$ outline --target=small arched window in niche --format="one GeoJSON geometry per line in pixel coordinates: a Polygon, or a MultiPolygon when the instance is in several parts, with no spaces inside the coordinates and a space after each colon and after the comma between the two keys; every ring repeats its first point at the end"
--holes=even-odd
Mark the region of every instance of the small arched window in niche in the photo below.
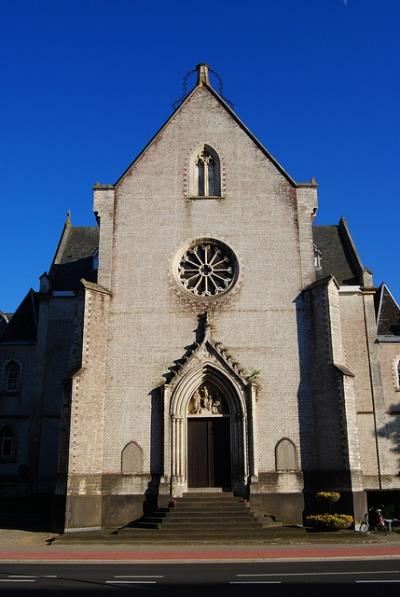
{"type": "Polygon", "coordinates": [[[131,440],[123,449],[121,455],[121,473],[143,473],[143,452],[140,446],[135,442],[131,440]]]}
{"type": "Polygon", "coordinates": [[[293,442],[286,438],[284,438],[278,442],[275,449],[275,455],[276,471],[286,471],[297,470],[297,463],[296,448],[293,442]]]}
{"type": "Polygon", "coordinates": [[[400,389],[400,358],[397,363],[396,374],[396,376],[397,388],[400,389]]]}
{"type": "Polygon", "coordinates": [[[9,361],[5,367],[5,388],[7,392],[15,392],[19,389],[20,375],[20,368],[18,364],[14,361],[9,361]]]}
{"type": "Polygon", "coordinates": [[[10,426],[6,426],[1,429],[0,434],[0,458],[3,460],[13,460],[15,457],[15,432],[10,426]]]}
{"type": "Polygon", "coordinates": [[[200,152],[195,156],[194,163],[194,185],[193,183],[194,196],[199,197],[221,197],[220,170],[220,161],[217,154],[212,148],[207,145],[204,145],[200,152]]]}

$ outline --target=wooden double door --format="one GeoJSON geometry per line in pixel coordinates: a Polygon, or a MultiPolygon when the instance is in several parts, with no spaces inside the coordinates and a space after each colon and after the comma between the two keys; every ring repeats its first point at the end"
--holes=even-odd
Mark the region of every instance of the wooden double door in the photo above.
{"type": "Polygon", "coordinates": [[[231,482],[230,433],[230,417],[215,417],[205,418],[188,418],[188,486],[193,488],[200,487],[231,487],[231,482]]]}

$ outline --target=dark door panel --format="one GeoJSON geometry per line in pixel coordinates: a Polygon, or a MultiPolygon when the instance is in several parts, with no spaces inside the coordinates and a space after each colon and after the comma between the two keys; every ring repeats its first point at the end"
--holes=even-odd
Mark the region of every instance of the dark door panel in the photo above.
{"type": "Polygon", "coordinates": [[[190,487],[204,487],[208,486],[208,480],[209,476],[208,467],[208,425],[206,419],[188,419],[188,483],[190,487]]]}
{"type": "Polygon", "coordinates": [[[230,452],[230,423],[229,418],[223,417],[211,418],[188,419],[188,483],[189,487],[229,487],[231,483],[230,452]]]}
{"type": "Polygon", "coordinates": [[[229,487],[231,483],[230,456],[230,422],[228,418],[216,418],[210,420],[210,486],[223,487],[229,487]]]}

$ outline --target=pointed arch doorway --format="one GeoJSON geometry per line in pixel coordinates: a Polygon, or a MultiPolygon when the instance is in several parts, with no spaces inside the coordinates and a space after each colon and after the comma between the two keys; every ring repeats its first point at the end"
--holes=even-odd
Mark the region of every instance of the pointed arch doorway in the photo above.
{"type": "Polygon", "coordinates": [[[232,484],[231,473],[231,425],[229,409],[227,401],[213,383],[207,382],[197,388],[188,404],[187,421],[187,454],[188,488],[216,487],[231,488],[232,484]]]}
{"type": "Polygon", "coordinates": [[[164,391],[164,466],[163,485],[169,484],[170,494],[173,498],[181,496],[192,487],[229,487],[238,495],[246,495],[250,472],[248,455],[253,436],[249,436],[247,405],[247,401],[255,399],[250,386],[221,357],[212,343],[208,340],[200,345],[194,355],[172,382],[164,391]],[[209,400],[204,401],[206,388],[209,400]]]}

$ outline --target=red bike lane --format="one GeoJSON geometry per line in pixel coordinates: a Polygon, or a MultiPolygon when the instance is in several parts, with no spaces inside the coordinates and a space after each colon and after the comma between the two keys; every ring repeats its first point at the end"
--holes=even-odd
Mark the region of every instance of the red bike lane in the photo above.
{"type": "Polygon", "coordinates": [[[0,562],[32,562],[36,561],[43,562],[128,562],[181,562],[185,561],[200,562],[246,561],[303,559],[358,558],[400,558],[400,545],[333,545],[328,547],[319,545],[266,547],[242,549],[231,549],[222,547],[218,549],[178,549],[153,549],[133,550],[128,548],[112,550],[108,549],[81,549],[55,550],[51,548],[37,549],[0,549],[0,562]]]}

